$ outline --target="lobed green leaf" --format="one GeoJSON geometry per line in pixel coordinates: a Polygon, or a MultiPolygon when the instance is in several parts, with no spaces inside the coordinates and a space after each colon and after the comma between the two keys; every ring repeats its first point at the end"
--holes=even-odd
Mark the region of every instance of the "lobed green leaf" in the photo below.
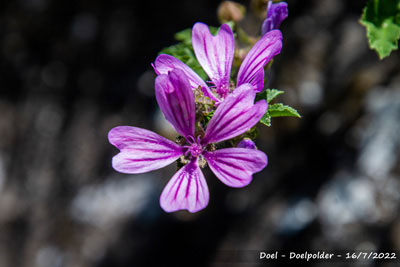
{"type": "Polygon", "coordinates": [[[269,111],[267,111],[270,117],[296,117],[301,118],[301,117],[297,110],[287,105],[285,105],[281,103],[277,103],[275,104],[269,105],[268,110],[269,111]]]}
{"type": "Polygon", "coordinates": [[[270,115],[269,117],[268,110],[260,120],[261,123],[269,127],[270,125],[271,127],[271,117],[270,115]]]}
{"type": "Polygon", "coordinates": [[[391,51],[398,49],[398,41],[400,37],[400,0],[368,0],[366,7],[364,8],[360,23],[366,27],[369,44],[370,48],[376,50],[380,59],[382,59],[390,55],[391,51]]]}
{"type": "Polygon", "coordinates": [[[285,93],[284,92],[284,91],[279,90],[275,89],[267,89],[261,92],[256,95],[256,101],[263,100],[261,99],[267,100],[268,104],[269,103],[278,96],[285,93]]]}
{"type": "Polygon", "coordinates": [[[267,126],[271,126],[271,118],[276,117],[296,117],[301,118],[301,116],[296,109],[293,108],[287,105],[285,105],[281,103],[276,103],[274,104],[270,104],[267,111],[261,119],[260,122],[267,126]]]}

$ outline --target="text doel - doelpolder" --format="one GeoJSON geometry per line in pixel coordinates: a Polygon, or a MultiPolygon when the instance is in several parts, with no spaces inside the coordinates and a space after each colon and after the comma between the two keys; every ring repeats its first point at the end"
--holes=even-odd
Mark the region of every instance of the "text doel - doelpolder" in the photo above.
{"type": "MultiPolygon", "coordinates": [[[[332,259],[332,258],[334,254],[330,253],[322,252],[312,253],[306,252],[302,253],[290,252],[289,255],[289,259],[303,259],[307,261],[308,261],[312,259],[332,259]]],[[[260,259],[278,259],[278,251],[271,253],[264,252],[260,252],[260,259]]],[[[282,254],[281,256],[282,258],[286,258],[286,254],[282,254]]]]}

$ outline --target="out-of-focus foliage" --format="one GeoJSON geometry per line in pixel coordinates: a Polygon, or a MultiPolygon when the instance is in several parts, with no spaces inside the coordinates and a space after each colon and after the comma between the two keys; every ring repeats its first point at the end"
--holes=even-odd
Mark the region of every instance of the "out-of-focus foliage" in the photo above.
{"type": "MultiPolygon", "coordinates": [[[[186,42],[182,42],[175,45],[173,45],[163,49],[160,53],[161,54],[168,54],[177,58],[194,70],[203,80],[207,79],[207,75],[201,67],[199,63],[196,58],[192,48],[191,43],[190,42],[190,46],[185,43],[186,42]]],[[[178,33],[176,36],[180,33],[186,32],[188,29],[178,33]]]]}
{"type": "Polygon", "coordinates": [[[398,49],[398,41],[400,37],[400,0],[369,0],[364,10],[360,21],[366,28],[370,48],[376,50],[380,59],[382,59],[390,55],[391,51],[398,49]]]}

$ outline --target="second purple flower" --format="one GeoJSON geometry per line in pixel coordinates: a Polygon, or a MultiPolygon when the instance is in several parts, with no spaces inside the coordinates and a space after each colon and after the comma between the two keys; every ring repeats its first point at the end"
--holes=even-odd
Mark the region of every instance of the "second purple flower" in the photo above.
{"type": "Polygon", "coordinates": [[[249,82],[253,87],[253,91],[260,92],[264,89],[264,67],[274,56],[280,53],[282,46],[282,33],[278,30],[274,30],[267,33],[253,46],[244,59],[238,71],[236,86],[231,84],[231,70],[234,54],[235,42],[233,33],[228,24],[223,24],[216,36],[211,34],[209,28],[206,24],[198,22],[193,26],[192,33],[192,39],[193,49],[197,59],[201,66],[207,74],[212,85],[208,86],[192,69],[176,58],[172,56],[164,54],[157,57],[153,67],[158,75],[165,74],[174,69],[180,69],[186,74],[193,89],[200,87],[205,95],[217,103],[221,102],[236,87],[249,82]]]}

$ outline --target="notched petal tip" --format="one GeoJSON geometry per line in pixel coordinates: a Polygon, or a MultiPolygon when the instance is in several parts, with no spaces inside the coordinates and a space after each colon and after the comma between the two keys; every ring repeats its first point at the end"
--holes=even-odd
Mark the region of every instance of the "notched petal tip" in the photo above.
{"type": "Polygon", "coordinates": [[[226,91],[229,87],[229,82],[234,52],[234,38],[232,30],[227,24],[223,24],[216,35],[212,35],[207,24],[197,22],[193,27],[192,32],[192,44],[197,59],[204,70],[217,88],[217,91],[220,90],[226,91]]]}
{"type": "Polygon", "coordinates": [[[233,32],[231,28],[228,24],[225,23],[221,25],[219,30],[216,34],[216,35],[211,34],[211,32],[208,25],[202,22],[196,22],[193,26],[192,30],[192,34],[197,34],[201,32],[206,33],[207,33],[210,35],[215,37],[219,35],[220,32],[225,32],[233,36],[233,32]]]}
{"type": "Polygon", "coordinates": [[[187,210],[192,213],[198,212],[206,207],[209,201],[209,193],[207,184],[203,174],[197,164],[196,160],[192,160],[191,162],[180,169],[170,180],[164,189],[160,197],[160,205],[163,210],[167,212],[174,212],[180,210],[187,210]]]}
{"type": "Polygon", "coordinates": [[[136,128],[135,127],[127,126],[117,126],[113,128],[108,132],[108,139],[109,143],[116,147],[116,148],[121,149],[125,146],[124,142],[121,139],[124,134],[124,133],[129,132],[132,128],[136,128]]]}

